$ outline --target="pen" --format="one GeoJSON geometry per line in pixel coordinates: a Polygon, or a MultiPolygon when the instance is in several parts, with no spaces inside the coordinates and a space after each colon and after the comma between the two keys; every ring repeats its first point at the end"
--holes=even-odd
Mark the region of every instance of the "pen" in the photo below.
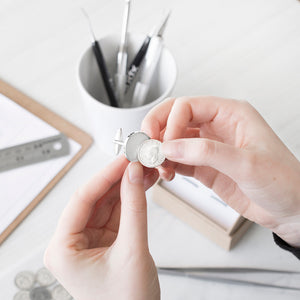
{"type": "Polygon", "coordinates": [[[160,29],[161,25],[161,21],[160,24],[153,29],[147,36],[143,42],[143,43],[130,65],[128,69],[126,82],[126,86],[125,95],[132,83],[142,63],[146,54],[152,37],[159,34],[160,29]]]}
{"type": "Polygon", "coordinates": [[[148,35],[143,42],[143,43],[133,60],[129,67],[127,74],[126,83],[126,88],[125,93],[127,92],[131,85],[136,75],[145,56],[149,45],[151,40],[151,36],[148,35]]]}
{"type": "Polygon", "coordinates": [[[145,62],[143,67],[141,70],[140,78],[136,85],[133,93],[132,102],[132,107],[141,106],[144,104],[148,94],[150,85],[154,74],[158,64],[163,47],[163,41],[162,37],[168,20],[170,15],[169,11],[158,28],[157,33],[152,37],[145,57],[145,62]]]}
{"type": "Polygon", "coordinates": [[[95,35],[92,28],[91,22],[88,15],[85,10],[82,7],[81,9],[88,21],[92,38],[92,47],[102,78],[108,98],[111,106],[116,107],[118,107],[118,103],[116,97],[112,88],[108,72],[103,54],[100,45],[96,39],[95,35]]]}
{"type": "Polygon", "coordinates": [[[126,84],[126,80],[127,58],[127,37],[128,25],[130,9],[130,0],[125,0],[125,5],[123,19],[122,31],[120,44],[119,51],[117,57],[117,72],[115,76],[115,82],[117,98],[118,98],[120,104],[123,102],[124,98],[126,84]]]}

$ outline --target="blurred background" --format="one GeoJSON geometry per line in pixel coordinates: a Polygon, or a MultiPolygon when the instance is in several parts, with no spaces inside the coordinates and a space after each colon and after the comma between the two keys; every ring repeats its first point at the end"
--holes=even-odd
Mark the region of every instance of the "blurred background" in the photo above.
{"type": "MultiPolygon", "coordinates": [[[[159,20],[166,9],[171,9],[172,13],[164,36],[165,44],[175,56],[179,75],[172,95],[212,95],[247,100],[259,111],[279,136],[299,159],[300,155],[300,2],[296,0],[150,0],[133,0],[129,26],[129,32],[148,33],[159,20]]],[[[108,34],[121,32],[123,8],[123,0],[53,0],[49,1],[27,0],[0,0],[0,78],[88,132],[90,131],[82,106],[76,79],[76,68],[80,55],[90,44],[90,35],[87,23],[79,8],[84,7],[90,16],[96,36],[99,38],[108,34]]],[[[286,269],[300,269],[296,259],[273,244],[271,233],[267,230],[254,225],[231,252],[225,252],[168,213],[149,200],[149,236],[151,252],[158,265],[209,266],[256,266],[286,269]]],[[[30,255],[36,247],[47,243],[53,232],[59,215],[73,192],[112,158],[101,153],[94,145],[88,152],[0,247],[0,278],[20,259],[30,255]]],[[[229,286],[213,283],[197,282],[193,280],[161,277],[162,299],[228,299],[251,298],[262,299],[299,299],[299,294],[229,286]]],[[[0,280],[0,295],[3,287],[0,280]]]]}

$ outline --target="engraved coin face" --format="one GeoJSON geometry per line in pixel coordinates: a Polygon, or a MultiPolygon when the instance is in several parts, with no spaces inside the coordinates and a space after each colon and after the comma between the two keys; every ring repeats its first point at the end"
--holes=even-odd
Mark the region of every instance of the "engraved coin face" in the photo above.
{"type": "Polygon", "coordinates": [[[14,295],[14,296],[13,300],[31,300],[30,298],[29,291],[20,291],[18,292],[14,295]]]}
{"type": "Polygon", "coordinates": [[[30,291],[30,299],[33,300],[51,300],[52,298],[51,294],[47,288],[43,287],[36,287],[30,291]]]}
{"type": "Polygon", "coordinates": [[[71,300],[72,298],[72,297],[66,290],[62,285],[58,285],[53,289],[52,294],[52,296],[54,300],[71,300]]]}
{"type": "Polygon", "coordinates": [[[38,270],[36,277],[37,282],[42,286],[48,286],[52,284],[56,281],[55,277],[45,268],[40,268],[42,269],[38,270]]]}
{"type": "Polygon", "coordinates": [[[54,288],[52,292],[52,296],[54,300],[71,300],[72,298],[72,297],[67,291],[61,284],[59,284],[54,288]]]}
{"type": "Polygon", "coordinates": [[[145,166],[149,168],[154,168],[160,165],[164,162],[165,158],[164,154],[161,151],[161,142],[157,140],[151,139],[144,141],[140,146],[138,150],[138,160],[145,166]]]}
{"type": "Polygon", "coordinates": [[[18,273],[15,278],[15,283],[18,288],[22,290],[28,290],[32,288],[35,282],[35,277],[34,273],[28,271],[25,271],[18,273]]]}

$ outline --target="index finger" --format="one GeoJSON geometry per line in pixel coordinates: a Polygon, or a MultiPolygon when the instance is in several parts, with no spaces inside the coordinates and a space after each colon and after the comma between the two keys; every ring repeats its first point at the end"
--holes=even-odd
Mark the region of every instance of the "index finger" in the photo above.
{"type": "Polygon", "coordinates": [[[151,138],[159,140],[160,138],[160,132],[165,128],[167,123],[168,117],[172,108],[175,98],[168,98],[161,103],[150,110],[150,111],[145,117],[143,121],[141,126],[141,130],[150,136],[151,138]]]}
{"type": "Polygon", "coordinates": [[[216,97],[208,96],[200,96],[198,97],[184,97],[167,99],[163,102],[155,107],[147,114],[142,123],[142,131],[146,132],[151,138],[160,139],[160,132],[166,127],[164,138],[166,140],[186,137],[184,135],[185,131],[189,124],[194,123],[202,123],[212,121],[217,113],[219,107],[227,102],[228,100],[216,97]]]}
{"type": "Polygon", "coordinates": [[[181,138],[186,138],[185,133],[188,126],[194,126],[199,127],[201,123],[205,123],[214,120],[221,106],[229,101],[221,98],[209,96],[202,96],[200,97],[182,97],[175,100],[167,120],[166,131],[165,130],[164,140],[169,140],[181,138]]]}
{"type": "Polygon", "coordinates": [[[93,209],[98,200],[110,190],[112,186],[118,182],[122,177],[125,170],[129,162],[124,156],[120,156],[114,161],[103,169],[96,175],[85,185],[77,190],[65,208],[59,221],[57,230],[60,234],[67,235],[75,234],[83,231],[84,230],[93,211],[93,209]]]}

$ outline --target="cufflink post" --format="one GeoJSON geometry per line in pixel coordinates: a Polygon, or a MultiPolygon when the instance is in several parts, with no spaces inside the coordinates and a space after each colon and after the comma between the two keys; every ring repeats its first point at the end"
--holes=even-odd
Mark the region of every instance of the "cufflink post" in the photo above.
{"type": "Polygon", "coordinates": [[[116,133],[114,141],[113,141],[115,145],[115,153],[117,156],[120,152],[120,151],[125,144],[124,139],[123,141],[123,137],[122,128],[119,128],[116,133]]]}

